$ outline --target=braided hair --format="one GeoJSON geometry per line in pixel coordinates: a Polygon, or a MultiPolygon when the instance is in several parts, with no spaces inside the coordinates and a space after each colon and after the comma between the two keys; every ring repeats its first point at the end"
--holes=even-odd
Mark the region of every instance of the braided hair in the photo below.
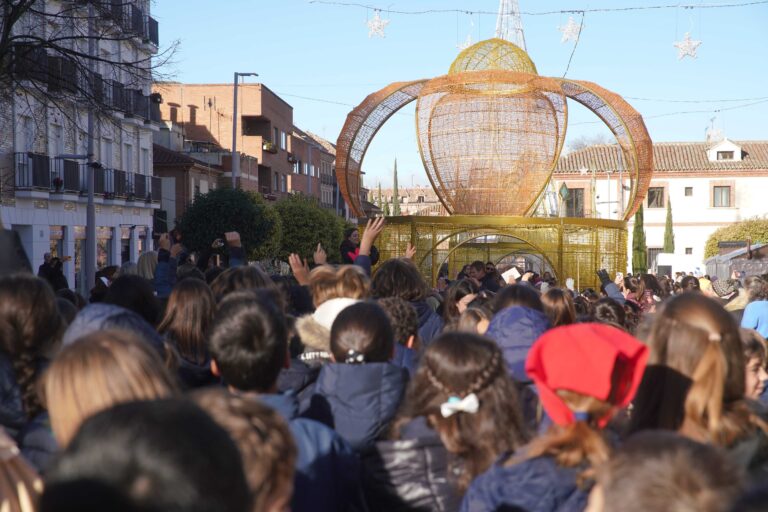
{"type": "Polygon", "coordinates": [[[20,388],[23,410],[28,419],[33,417],[43,410],[36,391],[36,382],[39,375],[39,360],[49,347],[60,337],[63,324],[57,308],[55,296],[49,285],[43,280],[30,275],[18,274],[0,278],[0,350],[11,362],[16,382],[20,388]]]}
{"type": "Polygon", "coordinates": [[[447,450],[456,456],[463,468],[456,484],[463,493],[472,479],[486,470],[500,454],[513,452],[529,439],[521,415],[516,388],[508,374],[499,348],[494,342],[478,335],[461,332],[450,332],[443,334],[431,343],[424,352],[421,363],[409,387],[403,404],[397,418],[393,424],[392,437],[398,437],[400,428],[409,421],[418,417],[424,417],[440,436],[447,450]],[[476,395],[479,405],[476,413],[461,412],[445,417],[441,414],[441,405],[456,398],[462,399],[472,394],[476,395]]]}

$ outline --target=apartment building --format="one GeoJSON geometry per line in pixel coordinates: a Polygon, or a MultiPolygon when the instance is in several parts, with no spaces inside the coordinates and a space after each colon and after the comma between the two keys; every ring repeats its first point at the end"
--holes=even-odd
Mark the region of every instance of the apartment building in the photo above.
{"type": "MultiPolygon", "coordinates": [[[[725,138],[708,142],[671,142],[653,143],[654,174],[644,203],[644,221],[649,268],[655,268],[657,254],[662,253],[667,205],[671,202],[675,243],[675,254],[688,256],[700,269],[704,269],[704,246],[707,239],[716,229],[749,218],[768,214],[764,196],[768,186],[768,141],[734,141],[725,138]]],[[[555,192],[564,184],[568,189],[567,198],[562,205],[565,216],[613,219],[621,218],[629,200],[629,181],[621,163],[620,153],[616,145],[597,145],[573,152],[561,158],[552,178],[555,192]]],[[[630,219],[628,254],[631,254],[634,219],[630,219]]]]}
{"type": "MultiPolygon", "coordinates": [[[[238,182],[240,188],[261,192],[267,199],[276,200],[290,192],[290,183],[295,163],[290,148],[293,126],[293,108],[264,85],[256,83],[245,83],[238,86],[238,110],[237,151],[256,160],[257,171],[249,175],[241,172],[238,182]]],[[[153,84],[153,90],[162,95],[164,101],[160,108],[162,119],[180,125],[186,142],[198,144],[210,144],[230,151],[232,147],[233,97],[233,84],[185,84],[170,82],[162,82],[153,84]]],[[[231,167],[223,172],[222,179],[231,181],[231,167]]]]}
{"type": "Polygon", "coordinates": [[[0,212],[4,224],[19,232],[25,248],[34,266],[42,264],[44,252],[73,258],[63,266],[71,287],[79,284],[81,265],[84,259],[86,228],[87,176],[86,159],[89,137],[93,137],[94,181],[98,265],[102,266],[136,260],[141,252],[149,248],[154,210],[159,207],[160,184],[152,172],[152,134],[159,119],[158,98],[151,93],[151,60],[158,50],[159,39],[158,22],[150,17],[150,0],[40,1],[40,13],[29,11],[11,28],[16,37],[12,50],[10,93],[0,95],[0,200],[0,212]],[[89,24],[97,35],[93,49],[89,47],[89,24]],[[88,132],[88,110],[95,112],[92,133],[88,132]]]}

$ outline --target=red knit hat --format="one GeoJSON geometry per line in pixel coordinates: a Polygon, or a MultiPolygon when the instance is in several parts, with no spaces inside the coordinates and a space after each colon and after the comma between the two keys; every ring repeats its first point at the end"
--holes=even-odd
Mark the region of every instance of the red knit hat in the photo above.
{"type": "MultiPolygon", "coordinates": [[[[576,421],[574,413],[557,394],[556,390],[566,390],[612,402],[619,408],[627,406],[631,402],[642,378],[649,352],[646,346],[628,333],[608,325],[593,323],[581,323],[551,329],[542,335],[531,348],[526,363],[526,371],[536,385],[542,405],[552,420],[558,425],[565,426],[576,421]],[[617,389],[612,389],[612,377],[617,371],[617,389]]],[[[610,416],[596,419],[602,427],[610,420],[610,416]]]]}

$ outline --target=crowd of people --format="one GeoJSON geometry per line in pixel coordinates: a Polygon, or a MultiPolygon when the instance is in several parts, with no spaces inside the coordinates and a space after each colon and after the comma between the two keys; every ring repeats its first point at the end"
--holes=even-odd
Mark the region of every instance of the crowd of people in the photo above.
{"type": "Polygon", "coordinates": [[[405,257],[379,261],[374,244],[385,223],[376,218],[362,232],[350,231],[339,249],[341,265],[328,265],[326,249],[318,245],[310,263],[299,255],[289,257],[292,276],[271,276],[247,261],[237,233],[231,231],[201,254],[188,252],[181,232],[160,235],[157,250],[143,253],[138,261],[101,269],[87,299],[66,287],[58,257],[45,260],[35,276],[15,232],[0,231],[0,510],[27,512],[92,511],[160,512],[402,511],[757,511],[768,504],[768,415],[761,402],[767,378],[768,276],[616,275],[598,269],[599,288],[579,290],[571,277],[560,283],[551,274],[499,268],[492,262],[473,261],[456,276],[441,275],[436,288],[430,288],[413,262],[418,254],[410,245],[405,257]]]}

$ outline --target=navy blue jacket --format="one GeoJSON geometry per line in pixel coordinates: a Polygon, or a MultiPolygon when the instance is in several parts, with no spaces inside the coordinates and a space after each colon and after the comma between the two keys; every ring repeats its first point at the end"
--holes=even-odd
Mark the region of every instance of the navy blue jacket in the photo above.
{"type": "Polygon", "coordinates": [[[505,506],[512,510],[520,510],[528,512],[582,512],[587,505],[589,489],[579,489],[576,479],[583,468],[567,468],[558,466],[552,457],[539,457],[504,467],[505,456],[483,473],[474,479],[466,493],[461,508],[461,512],[493,512],[505,506]]]}
{"type": "Polygon", "coordinates": [[[403,398],[408,378],[406,370],[389,363],[348,364],[340,363],[325,363],[322,368],[315,385],[315,389],[304,416],[320,421],[333,428],[350,443],[353,449],[360,450],[371,446],[390,424],[403,398]]]}
{"type": "Polygon", "coordinates": [[[171,257],[169,251],[161,248],[158,252],[158,262],[155,270],[154,283],[154,289],[158,298],[168,298],[176,282],[177,274],[177,258],[171,257]]]}
{"type": "Polygon", "coordinates": [[[298,402],[292,393],[259,395],[262,402],[272,407],[287,420],[297,447],[296,469],[291,510],[296,512],[313,511],[340,511],[365,509],[362,493],[360,478],[360,460],[346,442],[333,430],[315,421],[298,417],[298,402]]]}
{"type": "Polygon", "coordinates": [[[205,387],[213,385],[221,384],[221,379],[211,373],[210,359],[203,364],[201,364],[188,360],[183,357],[179,357],[179,363],[177,372],[183,391],[191,390],[205,387]]]}
{"type": "Polygon", "coordinates": [[[486,336],[494,340],[501,348],[508,370],[513,378],[519,381],[527,382],[531,380],[525,372],[525,362],[532,344],[551,326],[549,320],[542,312],[521,306],[511,306],[500,311],[493,317],[486,332],[486,336]]]}
{"type": "Polygon", "coordinates": [[[399,343],[396,343],[393,357],[390,361],[391,363],[408,371],[409,377],[413,377],[418,365],[419,353],[415,350],[404,346],[399,343]]]}
{"type": "Polygon", "coordinates": [[[370,511],[448,512],[457,510],[461,501],[461,497],[452,478],[451,463],[451,456],[445,448],[438,434],[428,426],[424,418],[420,417],[409,422],[400,429],[400,438],[396,440],[379,441],[363,454],[363,486],[370,511]]]}
{"type": "Polygon", "coordinates": [[[418,329],[419,340],[424,348],[428,346],[432,340],[438,336],[443,331],[443,319],[423,300],[419,301],[413,301],[409,303],[415,308],[418,317],[418,321],[419,331],[418,329]]]}
{"type": "Polygon", "coordinates": [[[278,376],[277,387],[278,392],[283,393],[290,391],[296,396],[299,403],[309,403],[320,371],[320,365],[309,365],[298,359],[291,359],[289,368],[282,369],[278,376]]]}
{"type": "MultiPolygon", "coordinates": [[[[0,354],[0,424],[15,441],[24,456],[38,472],[44,472],[58,448],[49,424],[48,412],[43,412],[30,419],[26,415],[23,408],[21,390],[18,386],[10,359],[6,355],[0,354]]],[[[45,364],[43,360],[38,363],[41,370],[45,364]]]]}

